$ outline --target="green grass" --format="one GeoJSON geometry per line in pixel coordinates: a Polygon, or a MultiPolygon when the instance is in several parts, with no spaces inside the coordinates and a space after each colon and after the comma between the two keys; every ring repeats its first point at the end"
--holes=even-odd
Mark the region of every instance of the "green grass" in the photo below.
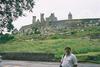
{"type": "Polygon", "coordinates": [[[82,29],[77,29],[75,30],[79,32],[76,33],[76,36],[82,37],[83,36],[87,36],[91,34],[100,34],[100,26],[96,26],[98,27],[95,26],[93,27],[89,27],[83,28],[84,31],[81,31],[82,29]]]}
{"type": "Polygon", "coordinates": [[[100,52],[87,52],[89,53],[81,54],[76,54],[76,55],[78,59],[78,61],[82,62],[86,62],[99,63],[100,65],[100,52]]]}
{"type": "Polygon", "coordinates": [[[87,39],[81,39],[75,38],[77,39],[60,39],[46,40],[39,40],[35,41],[29,40],[25,40],[19,41],[21,40],[18,41],[14,40],[16,41],[11,41],[7,43],[3,44],[0,44],[0,51],[3,52],[39,52],[54,53],[58,53],[62,54],[63,52],[64,47],[66,46],[70,46],[72,48],[73,52],[77,54],[82,53],[92,52],[96,52],[100,51],[100,44],[99,46],[100,41],[99,43],[100,40],[93,40],[91,41],[87,39]]]}
{"type": "MultiPolygon", "coordinates": [[[[87,56],[94,56],[94,55],[98,57],[98,53],[100,58],[100,39],[96,39],[92,40],[87,39],[75,38],[77,39],[73,38],[75,39],[59,39],[45,40],[18,40],[10,41],[6,43],[2,44],[0,44],[0,52],[28,52],[41,53],[39,52],[44,53],[54,53],[57,60],[59,60],[63,54],[63,51],[64,47],[69,46],[72,48],[73,53],[75,53],[79,59],[79,60],[83,61],[88,59],[86,58],[90,58],[87,56]]],[[[99,61],[100,63],[100,60],[99,61]]]]}

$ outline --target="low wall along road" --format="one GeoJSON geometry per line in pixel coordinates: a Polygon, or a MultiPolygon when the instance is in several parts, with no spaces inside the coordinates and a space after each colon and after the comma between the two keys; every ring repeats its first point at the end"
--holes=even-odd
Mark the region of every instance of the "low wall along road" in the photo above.
{"type": "Polygon", "coordinates": [[[1,53],[0,54],[2,57],[2,59],[9,60],[23,60],[36,61],[55,61],[55,59],[54,54],[40,53],[28,53],[30,52],[26,53],[21,53],[17,52],[19,53],[15,52],[10,52],[4,53],[5,52],[1,53]]]}

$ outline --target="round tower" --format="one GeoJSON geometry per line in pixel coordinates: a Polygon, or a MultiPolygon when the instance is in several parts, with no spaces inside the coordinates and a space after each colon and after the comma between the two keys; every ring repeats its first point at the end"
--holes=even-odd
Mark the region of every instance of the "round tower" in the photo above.
{"type": "Polygon", "coordinates": [[[72,20],[72,15],[70,11],[68,15],[68,20],[72,20]]]}

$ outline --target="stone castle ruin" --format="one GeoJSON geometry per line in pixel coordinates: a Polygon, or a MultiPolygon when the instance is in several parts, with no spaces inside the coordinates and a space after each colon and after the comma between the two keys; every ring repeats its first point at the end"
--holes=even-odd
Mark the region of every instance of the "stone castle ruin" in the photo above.
{"type": "Polygon", "coordinates": [[[44,13],[41,13],[40,16],[40,20],[35,17],[37,16],[33,16],[32,24],[24,26],[21,26],[23,27],[19,30],[20,34],[25,35],[23,34],[28,35],[30,35],[34,33],[39,34],[43,34],[44,35],[48,34],[63,33],[65,31],[73,29],[77,29],[87,27],[96,26],[100,26],[100,18],[93,18],[79,19],[73,19],[72,16],[71,12],[69,12],[68,17],[68,19],[64,20],[58,20],[57,17],[56,18],[54,13],[50,13],[52,14],[48,17],[44,18],[44,13]]]}

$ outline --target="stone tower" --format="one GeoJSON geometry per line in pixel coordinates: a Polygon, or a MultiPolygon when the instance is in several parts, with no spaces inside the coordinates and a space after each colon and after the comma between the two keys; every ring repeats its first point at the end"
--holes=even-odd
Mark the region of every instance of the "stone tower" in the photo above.
{"type": "Polygon", "coordinates": [[[46,25],[44,17],[44,13],[41,13],[40,16],[40,27],[41,25],[40,29],[41,28],[40,32],[42,33],[40,34],[45,34],[45,31],[46,25]]]}
{"type": "Polygon", "coordinates": [[[41,13],[40,16],[40,22],[44,22],[45,21],[44,18],[44,13],[41,13]]]}
{"type": "Polygon", "coordinates": [[[34,24],[36,21],[36,16],[33,16],[32,23],[34,24]]]}
{"type": "Polygon", "coordinates": [[[72,15],[70,11],[68,15],[68,20],[72,20],[72,15]]]}

